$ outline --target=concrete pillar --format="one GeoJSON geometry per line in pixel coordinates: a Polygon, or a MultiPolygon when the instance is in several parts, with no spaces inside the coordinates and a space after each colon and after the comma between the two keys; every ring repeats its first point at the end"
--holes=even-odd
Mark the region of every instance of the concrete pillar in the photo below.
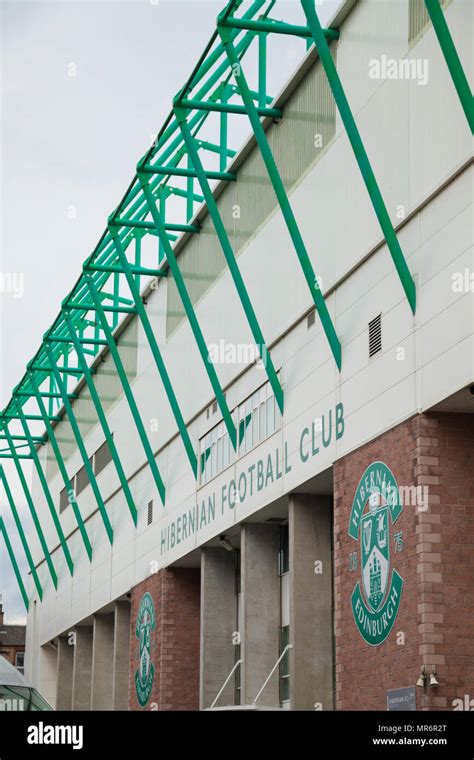
{"type": "MultiPolygon", "coordinates": [[[[201,620],[200,639],[201,643],[200,666],[200,709],[209,707],[217,695],[234,664],[235,651],[231,635],[236,631],[236,554],[219,547],[204,547],[201,552],[201,620]]],[[[232,677],[219,699],[218,706],[234,705],[234,680],[232,677]]]]}
{"type": "Polygon", "coordinates": [[[74,629],[75,639],[73,668],[72,701],[72,710],[90,710],[91,704],[92,670],[92,656],[93,634],[92,626],[79,626],[74,629]]]}
{"type": "Polygon", "coordinates": [[[334,705],[333,664],[333,617],[332,516],[331,497],[303,494],[291,494],[289,512],[290,605],[290,641],[293,646],[290,652],[290,691],[291,709],[315,709],[316,703],[324,710],[332,710],[334,705]]]}
{"type": "Polygon", "coordinates": [[[114,634],[114,613],[94,615],[93,632],[92,667],[91,710],[113,710],[112,695],[113,668],[114,634]]]}
{"type": "Polygon", "coordinates": [[[54,708],[56,707],[56,699],[57,691],[56,687],[57,675],[57,650],[49,644],[41,646],[39,653],[39,672],[38,687],[40,692],[47,702],[54,708]]]}
{"type": "MultiPolygon", "coordinates": [[[[242,526],[241,543],[241,572],[242,636],[241,651],[242,655],[241,704],[251,704],[279,658],[280,598],[280,579],[278,573],[278,555],[280,543],[279,526],[247,523],[242,526]]],[[[258,701],[261,706],[280,707],[279,689],[279,672],[277,668],[258,701]]]]}
{"type": "Polygon", "coordinates": [[[56,710],[63,711],[70,711],[72,708],[73,668],[74,662],[74,647],[66,635],[58,638],[57,665],[56,710]]]}
{"type": "Polygon", "coordinates": [[[130,655],[130,628],[131,608],[128,602],[120,601],[115,603],[114,618],[113,662],[112,699],[113,710],[128,710],[129,706],[129,697],[128,693],[129,683],[130,655]]]}

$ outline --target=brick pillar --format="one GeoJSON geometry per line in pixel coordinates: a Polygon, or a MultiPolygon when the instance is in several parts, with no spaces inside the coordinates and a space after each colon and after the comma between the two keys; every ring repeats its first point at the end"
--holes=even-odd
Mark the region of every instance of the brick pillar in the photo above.
{"type": "Polygon", "coordinates": [[[194,710],[199,708],[199,661],[200,597],[200,568],[170,568],[161,570],[132,589],[130,653],[130,710],[146,709],[167,710],[194,710]],[[150,656],[154,669],[154,673],[149,697],[144,705],[140,705],[137,695],[135,675],[139,668],[140,644],[136,634],[137,617],[142,599],[146,591],[151,595],[157,624],[150,632],[150,656]]]}
{"type": "Polygon", "coordinates": [[[466,709],[466,696],[474,697],[474,414],[451,414],[430,414],[417,417],[414,423],[415,449],[414,467],[415,483],[425,496],[416,529],[418,536],[417,548],[419,567],[418,606],[420,639],[418,659],[425,667],[428,676],[436,668],[439,687],[420,692],[420,710],[450,710],[461,705],[466,709]]]}
{"type": "Polygon", "coordinates": [[[473,484],[474,460],[474,416],[470,414],[431,413],[416,416],[392,429],[334,464],[334,529],[336,676],[336,709],[386,710],[387,690],[416,685],[423,665],[429,677],[434,665],[437,670],[438,688],[416,688],[417,710],[463,709],[466,695],[474,694],[474,492],[473,484]],[[397,618],[391,632],[382,643],[372,646],[365,642],[356,627],[351,608],[351,595],[360,576],[360,540],[357,544],[348,534],[351,507],[359,481],[368,465],[381,460],[390,468],[402,492],[403,510],[390,531],[390,563],[404,580],[397,618]],[[351,554],[359,566],[355,568],[349,563],[351,554]]]}

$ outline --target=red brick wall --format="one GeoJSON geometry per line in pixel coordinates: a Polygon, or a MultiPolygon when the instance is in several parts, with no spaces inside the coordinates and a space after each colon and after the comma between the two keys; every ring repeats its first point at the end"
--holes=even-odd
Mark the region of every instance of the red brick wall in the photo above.
{"type": "Polygon", "coordinates": [[[423,663],[429,673],[434,664],[438,669],[439,689],[417,689],[417,709],[452,709],[452,699],[474,693],[474,416],[466,414],[438,414],[417,416],[382,435],[336,463],[334,469],[334,521],[336,676],[336,709],[386,710],[386,690],[415,685],[423,663]],[[365,468],[375,460],[386,462],[400,486],[429,486],[426,512],[415,505],[405,505],[395,527],[391,527],[391,555],[393,564],[404,580],[400,609],[391,633],[381,645],[373,647],[364,642],[357,629],[352,615],[350,597],[361,572],[349,570],[349,554],[356,550],[360,558],[358,546],[348,535],[349,516],[356,488],[365,468]],[[394,555],[394,530],[403,532],[404,549],[394,555]]]}
{"type": "Polygon", "coordinates": [[[131,623],[130,684],[130,710],[152,709],[157,710],[193,710],[199,708],[199,646],[200,624],[200,570],[191,568],[162,569],[132,589],[131,623]],[[134,681],[139,659],[139,643],[135,635],[135,628],[138,609],[143,595],[146,591],[150,592],[154,602],[156,618],[156,629],[152,632],[151,649],[151,656],[155,669],[153,686],[150,698],[145,708],[141,708],[137,700],[134,681]]]}

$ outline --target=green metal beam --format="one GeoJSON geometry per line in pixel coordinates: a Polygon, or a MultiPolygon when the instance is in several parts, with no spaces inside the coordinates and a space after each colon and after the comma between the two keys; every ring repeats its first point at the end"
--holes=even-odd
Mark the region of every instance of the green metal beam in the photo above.
{"type": "Polygon", "coordinates": [[[29,608],[29,601],[27,592],[24,584],[21,575],[6,528],[6,527],[2,518],[0,515],[0,531],[3,535],[5,543],[10,559],[20,590],[27,612],[29,608]]]}
{"type": "Polygon", "coordinates": [[[149,209],[164,248],[165,255],[174,279],[200,354],[220,410],[223,416],[224,422],[234,449],[237,449],[237,435],[235,425],[214,365],[209,357],[209,350],[206,343],[182,274],[171,246],[165,235],[162,221],[147,180],[139,172],[139,178],[142,184],[143,192],[148,204],[149,209]]]}
{"type": "MultiPolygon", "coordinates": [[[[73,344],[75,343],[74,339],[64,336],[52,333],[48,336],[48,340],[56,343],[65,344],[73,344]]],[[[81,338],[77,337],[77,342],[81,345],[106,345],[106,341],[101,339],[85,338],[81,338]]]]}
{"type": "Polygon", "coordinates": [[[93,470],[74,411],[68,397],[64,381],[60,374],[60,369],[57,365],[56,361],[50,346],[46,343],[46,349],[56,383],[61,393],[68,420],[70,425],[88,477],[110,544],[113,545],[113,529],[93,470]]]}
{"type": "MultiPolygon", "coordinates": [[[[52,367],[46,366],[33,362],[28,365],[30,369],[36,371],[40,372],[44,372],[48,375],[52,371],[52,367]]],[[[60,367],[59,369],[61,373],[66,374],[73,374],[82,376],[82,372],[79,368],[65,367],[60,367]]],[[[50,420],[56,419],[50,415],[50,420]]],[[[57,418],[58,420],[61,418],[57,418]]]]}
{"type": "MultiPolygon", "coordinates": [[[[182,107],[188,109],[193,109],[201,111],[219,112],[223,112],[243,115],[247,115],[246,107],[225,102],[204,101],[186,98],[182,98],[179,102],[182,107]]],[[[256,107],[257,113],[259,117],[271,117],[277,119],[282,118],[282,113],[280,109],[276,108],[260,107],[256,107]]]]}
{"type": "MultiPolygon", "coordinates": [[[[18,455],[18,458],[24,460],[32,460],[32,456],[28,455],[18,455]]],[[[1,459],[12,459],[12,458],[11,454],[5,454],[1,453],[0,456],[1,459]]]]}
{"type": "Polygon", "coordinates": [[[13,516],[28,563],[40,600],[42,600],[43,594],[43,590],[41,584],[25,534],[20,517],[17,510],[14,499],[5,474],[3,467],[0,466],[0,479],[3,483],[8,502],[13,516]]]}
{"type": "Polygon", "coordinates": [[[92,546],[83,521],[77,501],[75,493],[68,475],[66,467],[55,434],[54,430],[49,420],[45,406],[40,392],[35,380],[34,373],[30,371],[29,376],[30,381],[40,412],[43,417],[46,430],[64,483],[68,496],[87,554],[90,562],[92,559],[92,546]]]}
{"type": "MultiPolygon", "coordinates": [[[[120,482],[135,527],[137,523],[137,511],[126,476],[104,411],[84,354],[80,340],[75,331],[70,315],[66,307],[63,311],[64,316],[82,371],[93,403],[115,466],[120,482]]],[[[108,341],[103,341],[106,345],[108,341]]]]}
{"type": "MultiPolygon", "coordinates": [[[[43,421],[42,415],[24,414],[23,415],[24,420],[43,421]]],[[[18,413],[2,413],[2,417],[9,420],[18,419],[18,413]]],[[[52,421],[61,421],[62,417],[55,415],[48,417],[52,421]]]]}
{"type": "Polygon", "coordinates": [[[218,26],[219,31],[243,101],[257,142],[285,221],[318,313],[338,368],[341,369],[341,346],[314,271],[281,178],[257,110],[255,106],[244,74],[243,69],[231,40],[230,30],[218,26]]]}
{"type": "Polygon", "coordinates": [[[52,519],[58,536],[69,571],[72,577],[74,570],[74,564],[64,534],[62,527],[57,514],[52,496],[33,441],[22,409],[20,404],[17,401],[17,407],[20,421],[22,425],[24,432],[27,437],[34,464],[41,484],[52,519]]]}
{"type": "Polygon", "coordinates": [[[314,0],[300,0],[330,87],[334,97],[375,212],[389,249],[403,288],[413,313],[416,311],[416,288],[392,224],[354,118],[347,99],[327,42],[319,21],[314,5],[314,0]]]}
{"type": "MultiPolygon", "coordinates": [[[[60,398],[60,394],[56,393],[42,391],[40,395],[43,398],[60,398]]],[[[15,391],[14,395],[18,397],[22,397],[31,398],[31,393],[27,391],[15,391]]],[[[71,398],[77,398],[77,394],[69,394],[71,398]]]]}
{"type": "MultiPolygon", "coordinates": [[[[183,167],[170,167],[158,165],[154,165],[149,163],[138,164],[137,171],[138,174],[157,174],[171,176],[192,177],[196,176],[194,172],[183,167]]],[[[230,172],[212,171],[208,171],[206,175],[208,179],[224,180],[229,181],[235,181],[236,175],[230,172]]]]}
{"type": "MultiPolygon", "coordinates": [[[[143,229],[156,232],[156,228],[153,222],[136,220],[124,217],[117,217],[115,221],[118,226],[127,227],[138,229],[143,229]]],[[[186,224],[164,224],[164,228],[166,231],[170,230],[172,231],[183,232],[200,233],[200,227],[196,225],[186,224]]]]}
{"type": "Polygon", "coordinates": [[[469,125],[471,132],[474,132],[474,108],[472,92],[451,35],[441,6],[439,0],[425,0],[425,4],[441,48],[445,60],[469,125]]]}
{"type": "MultiPolygon", "coordinates": [[[[137,314],[135,307],[113,306],[102,305],[103,312],[117,314],[126,313],[137,314]]],[[[75,301],[68,301],[68,308],[72,310],[77,310],[88,311],[95,310],[95,307],[93,303],[84,302],[82,303],[75,301]]],[[[78,370],[78,373],[82,374],[82,370],[78,370]]]]}
{"type": "Polygon", "coordinates": [[[19,457],[16,452],[12,438],[8,426],[4,426],[4,430],[9,443],[13,461],[17,472],[28,507],[35,527],[45,560],[49,570],[54,587],[57,588],[58,583],[58,579],[42,529],[27,482],[20,464],[19,457]]]}
{"type": "Polygon", "coordinates": [[[86,274],[86,279],[101,325],[103,332],[106,337],[110,352],[114,362],[138,432],[153,475],[163,506],[165,503],[165,487],[152,449],[132,390],[119,352],[102,306],[98,292],[91,277],[86,274]]]}
{"type": "MultiPolygon", "coordinates": [[[[32,440],[36,443],[45,443],[45,436],[32,436],[32,440]]],[[[21,435],[13,435],[11,437],[13,441],[19,440],[20,441],[26,441],[28,437],[21,435]]],[[[0,435],[0,440],[7,440],[7,437],[4,435],[0,435]]]]}
{"type": "Polygon", "coordinates": [[[175,113],[191,159],[197,175],[207,206],[210,215],[231,275],[255,341],[280,410],[283,414],[284,401],[282,389],[254,309],[239,268],[215,199],[205,174],[193,137],[186,119],[186,112],[175,105],[175,113]]]}
{"type": "Polygon", "coordinates": [[[150,321],[147,314],[139,291],[136,286],[125,251],[120,240],[117,228],[113,226],[113,220],[109,219],[109,228],[119,258],[142,325],[152,352],[156,365],[186,450],[187,455],[194,474],[197,479],[197,459],[175,394],[157,343],[150,321]]]}
{"type": "MultiPolygon", "coordinates": [[[[233,17],[219,20],[219,25],[223,28],[227,28],[253,31],[257,32],[276,33],[280,34],[304,37],[312,37],[311,30],[306,26],[295,25],[270,19],[264,21],[260,20],[246,20],[233,17]]],[[[333,40],[339,39],[339,33],[337,29],[325,28],[323,31],[326,38],[333,40]]]]}
{"type": "MultiPolygon", "coordinates": [[[[130,265],[132,273],[145,275],[166,277],[167,275],[166,271],[162,269],[153,269],[130,265]]],[[[113,272],[121,274],[122,270],[120,266],[112,265],[98,265],[90,264],[86,267],[88,271],[97,271],[114,273],[113,272]]]]}

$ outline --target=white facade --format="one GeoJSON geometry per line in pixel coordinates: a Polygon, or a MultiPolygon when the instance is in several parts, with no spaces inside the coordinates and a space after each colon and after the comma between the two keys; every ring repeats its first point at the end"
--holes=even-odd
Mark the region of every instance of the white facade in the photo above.
{"type": "MultiPolygon", "coordinates": [[[[268,505],[278,511],[278,500],[317,476],[323,490],[325,473],[334,461],[412,415],[442,403],[447,410],[464,401],[452,397],[474,382],[474,284],[458,293],[456,273],[474,273],[472,242],[472,146],[470,130],[431,25],[413,45],[409,41],[409,0],[358,1],[344,20],[337,48],[337,68],[417,289],[417,311],[413,316],[381,232],[340,117],[336,114],[335,134],[291,190],[290,200],[342,346],[342,369],[339,373],[318,317],[310,328],[306,322],[313,303],[280,211],[276,208],[238,254],[238,262],[284,390],[285,412],[274,433],[201,487],[195,480],[141,325],[135,316],[120,341],[136,342],[136,377],[131,383],[166,486],[166,503],[163,509],[124,395],[115,398],[111,379],[112,402],[106,412],[138,511],[138,524],[135,529],[112,462],[97,478],[114,530],[114,543],[110,545],[90,486],[79,494],[78,503],[94,548],[90,563],[69,506],[60,517],[75,564],[74,578],[69,573],[38,481],[34,486],[35,501],[60,580],[55,592],[35,536],[32,549],[44,590],[44,599],[31,605],[28,617],[26,676],[46,687],[49,663],[39,647],[121,596],[161,566],[194,562],[192,551],[268,505]],[[384,57],[428,61],[428,82],[368,78],[370,61],[384,57]],[[368,322],[382,314],[382,350],[369,359],[368,322]],[[190,515],[198,505],[198,528],[190,531],[190,515]],[[232,499],[232,480],[240,488],[242,499],[232,499]],[[153,499],[153,522],[147,525],[148,502],[153,499]],[[263,461],[263,486],[259,480],[258,460],[263,461]],[[318,453],[312,453],[312,426],[318,453]],[[322,443],[321,419],[327,446],[322,443]]],[[[206,414],[215,399],[186,318],[167,338],[168,279],[148,294],[146,306],[196,451],[203,436],[220,421],[219,413],[206,414]]],[[[207,344],[252,344],[250,329],[226,268],[199,300],[196,310],[207,344]]],[[[215,365],[231,411],[268,380],[263,368],[255,364],[224,363],[215,365]]],[[[276,103],[283,108],[284,120],[268,128],[271,145],[283,129],[289,156],[302,105],[297,93],[318,74],[319,64],[313,50],[301,66],[309,69],[297,87],[290,83],[276,103]]],[[[454,0],[445,8],[446,18],[466,70],[471,59],[472,5],[469,0],[454,0]]],[[[105,441],[101,425],[92,423],[85,442],[90,455],[105,441]]],[[[49,487],[58,505],[63,482],[49,462],[49,487]]],[[[81,417],[96,421],[86,390],[81,390],[81,417]]],[[[83,466],[79,453],[73,446],[67,464],[70,477],[83,466]]],[[[237,186],[251,155],[243,160],[236,156],[237,186]]],[[[283,153],[275,155],[283,174],[289,158],[283,153]]],[[[206,217],[201,235],[214,235],[211,222],[206,217]]],[[[113,366],[108,354],[96,377],[113,366]]],[[[52,455],[49,445],[40,449],[42,460],[52,455]]],[[[56,432],[60,440],[67,423],[57,423],[56,432]]],[[[187,239],[180,250],[181,257],[193,239],[187,239]]],[[[224,191],[218,203],[226,204],[224,191]]]]}

